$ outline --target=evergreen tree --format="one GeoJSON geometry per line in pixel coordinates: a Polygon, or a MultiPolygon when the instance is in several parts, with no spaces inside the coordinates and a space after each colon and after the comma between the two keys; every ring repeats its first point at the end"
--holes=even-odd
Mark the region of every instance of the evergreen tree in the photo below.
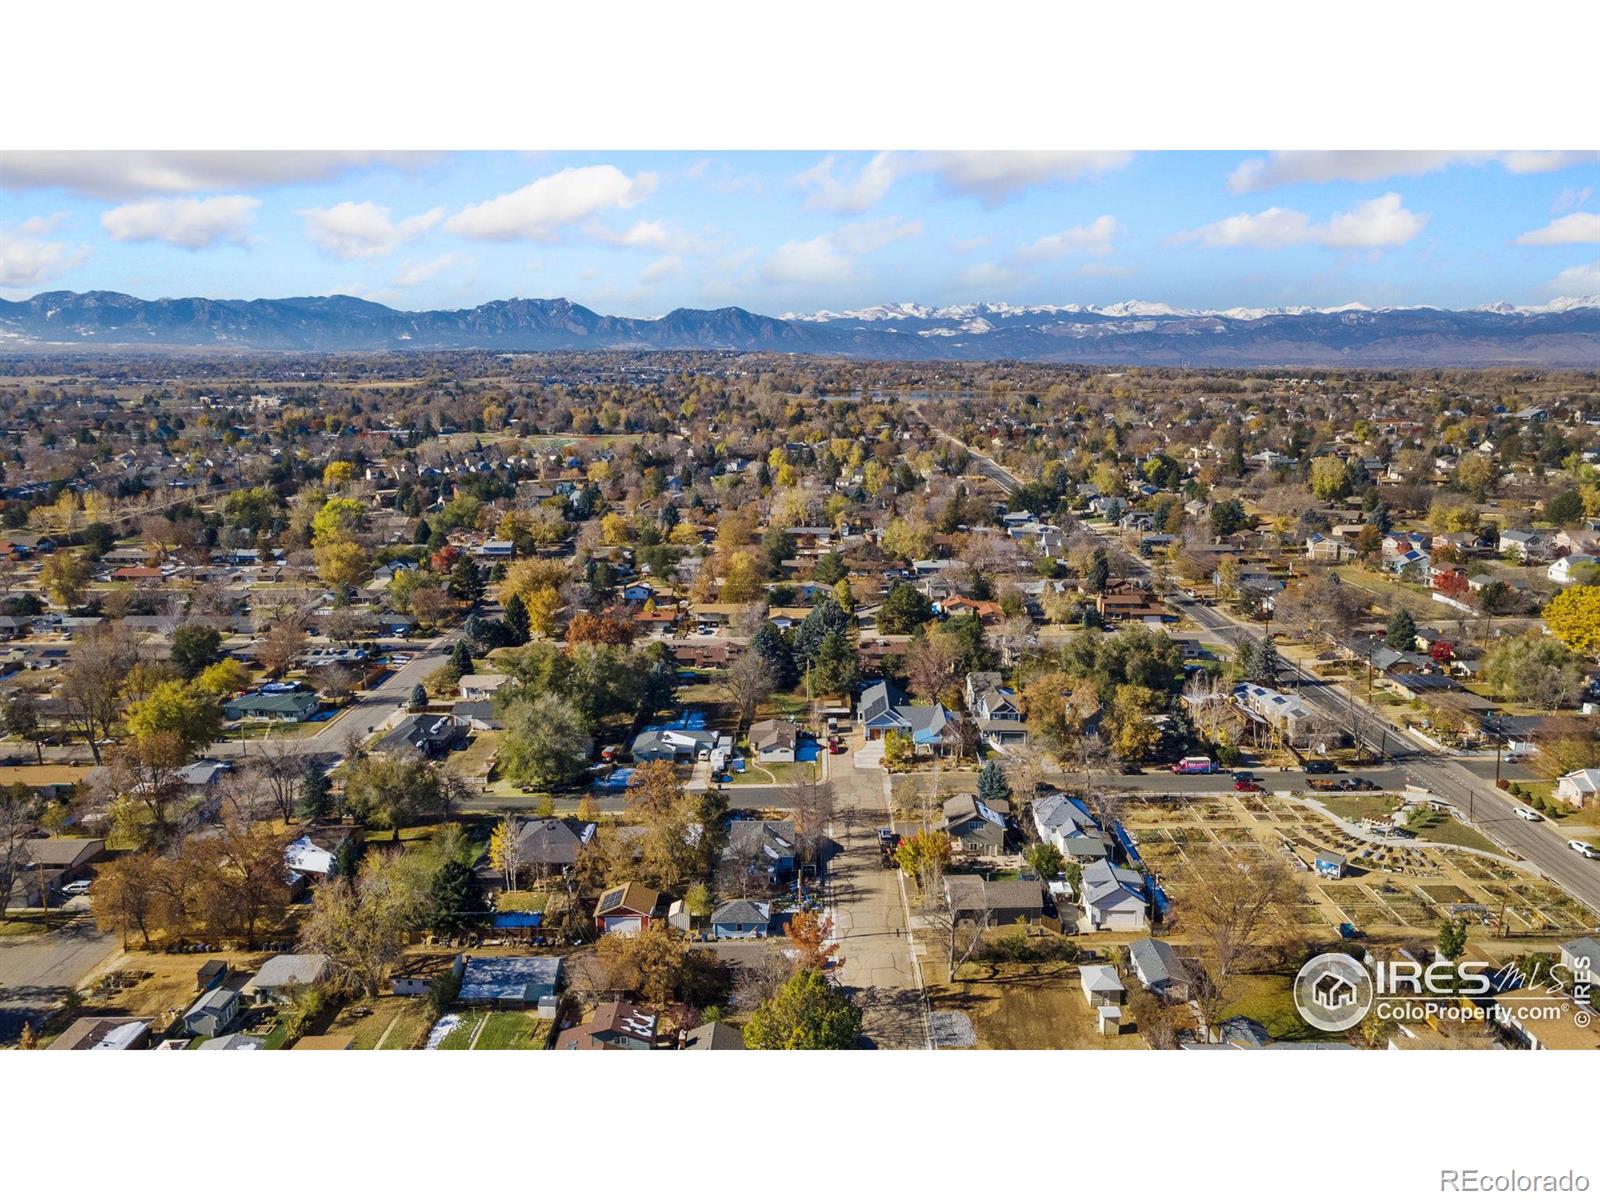
{"type": "Polygon", "coordinates": [[[752,638],[749,645],[763,660],[771,671],[778,690],[787,690],[793,687],[799,675],[788,640],[776,626],[769,621],[762,626],[752,638]]]}
{"type": "Polygon", "coordinates": [[[839,550],[833,550],[818,559],[813,569],[812,577],[814,581],[832,586],[848,576],[848,569],[839,550]]]}
{"type": "Polygon", "coordinates": [[[1090,560],[1084,578],[1085,591],[1101,595],[1105,591],[1109,578],[1110,571],[1108,556],[1103,548],[1095,548],[1091,553],[1090,560]]]}
{"type": "Polygon", "coordinates": [[[1417,631],[1416,622],[1408,610],[1401,608],[1391,615],[1386,626],[1385,645],[1396,651],[1414,651],[1417,631]]]}
{"type": "Polygon", "coordinates": [[[1011,792],[1000,764],[997,759],[990,759],[984,765],[977,776],[977,794],[980,801],[991,806],[997,801],[1010,801],[1011,792]]]}
{"type": "Polygon", "coordinates": [[[529,615],[525,604],[520,595],[514,594],[505,602],[503,619],[510,645],[519,646],[526,644],[530,636],[529,615]]]}
{"type": "Polygon", "coordinates": [[[796,629],[793,638],[794,655],[797,662],[816,661],[822,644],[829,633],[836,632],[842,633],[850,627],[850,617],[832,595],[826,595],[819,598],[812,610],[796,629]]]}
{"type": "Polygon", "coordinates": [[[307,765],[299,786],[297,796],[297,814],[302,820],[313,821],[325,818],[331,809],[331,789],[325,773],[318,763],[312,762],[307,765]]]}
{"type": "Polygon", "coordinates": [[[905,634],[914,633],[934,618],[930,601],[909,582],[898,582],[891,588],[879,610],[877,622],[880,631],[889,634],[905,634]]]}
{"type": "Polygon", "coordinates": [[[843,631],[833,630],[824,637],[815,660],[812,685],[818,694],[848,694],[854,691],[860,675],[859,657],[856,645],[843,631]]]}
{"type": "Polygon", "coordinates": [[[457,669],[461,675],[474,673],[475,667],[470,648],[465,640],[458,640],[453,647],[449,659],[450,664],[457,669]]]}
{"type": "Polygon", "coordinates": [[[446,861],[435,874],[430,892],[429,915],[428,923],[433,929],[446,932],[455,932],[474,922],[484,910],[475,886],[471,868],[459,859],[453,858],[446,861]]]}
{"type": "Polygon", "coordinates": [[[420,545],[426,545],[432,540],[432,530],[426,519],[419,519],[414,535],[414,543],[420,545]]]}
{"type": "Polygon", "coordinates": [[[413,686],[409,695],[409,707],[413,710],[419,711],[427,707],[428,700],[427,691],[420,682],[413,686]]]}
{"type": "Polygon", "coordinates": [[[478,567],[469,557],[463,556],[457,560],[452,569],[448,586],[450,594],[470,605],[476,605],[482,598],[484,586],[478,567]]]}

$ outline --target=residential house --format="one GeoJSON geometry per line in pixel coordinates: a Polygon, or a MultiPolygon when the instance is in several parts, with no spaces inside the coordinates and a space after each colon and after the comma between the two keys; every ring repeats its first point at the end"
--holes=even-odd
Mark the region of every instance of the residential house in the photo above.
{"type": "Polygon", "coordinates": [[[1558,559],[1548,567],[1546,573],[1548,579],[1559,584],[1568,585],[1574,582],[1572,574],[1574,568],[1582,565],[1593,566],[1599,561],[1595,556],[1587,554],[1568,554],[1558,559]]]}
{"type": "Polygon", "coordinates": [[[1109,585],[1106,591],[1095,597],[1095,608],[1102,619],[1109,625],[1131,620],[1146,621],[1166,621],[1172,616],[1154,592],[1129,581],[1118,581],[1109,585]]]}
{"type": "Polygon", "coordinates": [[[304,722],[314,716],[322,706],[315,693],[298,689],[291,691],[255,692],[224,701],[221,707],[224,715],[229,721],[273,721],[304,722]]]}
{"type": "Polygon", "coordinates": [[[1039,839],[1054,846],[1071,861],[1082,863],[1106,858],[1109,847],[1108,840],[1082,803],[1059,792],[1034,801],[1031,815],[1039,839]]]}
{"type": "Polygon", "coordinates": [[[1267,727],[1288,745],[1301,746],[1308,743],[1313,733],[1315,718],[1311,709],[1296,696],[1289,696],[1258,684],[1246,683],[1233,688],[1233,697],[1236,705],[1253,720],[1267,727]]]}
{"type": "Polygon", "coordinates": [[[600,1005],[592,1019],[559,1034],[556,1043],[558,1050],[649,1050],[655,1048],[658,1020],[656,1015],[628,1002],[612,1001],[600,1005]]]}
{"type": "Polygon", "coordinates": [[[600,896],[594,913],[597,930],[601,933],[636,933],[648,927],[652,921],[662,919],[666,913],[666,905],[662,894],[644,884],[631,882],[607,889],[600,896]]]}
{"type": "Polygon", "coordinates": [[[206,991],[184,1015],[183,1027],[192,1036],[216,1037],[220,1035],[237,1019],[241,1006],[241,993],[237,990],[223,985],[206,991]]]}
{"type": "Polygon", "coordinates": [[[1594,985],[1600,982],[1600,937],[1589,935],[1562,944],[1559,949],[1561,966],[1565,969],[1568,979],[1574,987],[1588,986],[1592,997],[1594,985]]]}
{"type": "Polygon", "coordinates": [[[597,827],[594,822],[581,822],[572,817],[526,819],[518,828],[517,838],[522,866],[536,877],[565,873],[575,865],[582,850],[594,837],[597,827]]]}
{"type": "Polygon", "coordinates": [[[1164,999],[1187,1002],[1193,982],[1192,978],[1171,945],[1164,941],[1147,937],[1133,942],[1128,947],[1129,959],[1136,976],[1146,989],[1164,999]]]}
{"type": "Polygon", "coordinates": [[[1003,686],[998,672],[976,672],[968,674],[964,686],[968,707],[985,741],[996,748],[1012,745],[1026,745],[1028,738],[1027,729],[1016,693],[1010,688],[1003,686]]]}
{"type": "Polygon", "coordinates": [[[917,750],[947,755],[956,745],[957,738],[952,714],[940,704],[924,705],[908,704],[902,692],[887,681],[878,681],[863,690],[858,709],[868,740],[877,740],[893,729],[909,734],[917,750]]]}
{"type": "Polygon", "coordinates": [[[425,759],[442,757],[461,745],[465,738],[469,726],[451,714],[418,713],[405,716],[372,748],[374,753],[387,755],[411,753],[420,753],[425,759]]]}
{"type": "Polygon", "coordinates": [[[1576,805],[1586,805],[1596,800],[1600,793],[1600,768],[1586,768],[1567,773],[1559,778],[1553,792],[1555,798],[1576,805]]]}
{"type": "Polygon", "coordinates": [[[1125,985],[1113,967],[1103,964],[1085,964],[1080,969],[1080,984],[1085,997],[1091,1008],[1099,1008],[1103,1006],[1120,1006],[1126,999],[1125,985]]]}
{"type": "Polygon", "coordinates": [[[280,1003],[291,997],[298,989],[319,983],[326,977],[330,964],[327,954],[279,954],[267,960],[252,978],[243,987],[243,995],[269,1003],[280,1003]]]}
{"type": "Polygon", "coordinates": [[[961,793],[946,800],[943,807],[945,830],[955,848],[968,853],[987,855],[1004,854],[1006,834],[1006,816],[993,807],[978,800],[974,793],[961,793]]]}
{"type": "Polygon", "coordinates": [[[776,718],[772,718],[753,723],[749,730],[748,738],[758,763],[791,763],[795,761],[800,735],[800,729],[794,722],[776,718]]]}
{"type": "Polygon", "coordinates": [[[45,1048],[52,1050],[138,1050],[148,1048],[151,1019],[136,1017],[101,1017],[91,1016],[76,1019],[45,1048]]]}
{"type": "Polygon", "coordinates": [[[541,1016],[555,1017],[557,996],[564,982],[563,958],[552,955],[515,955],[491,957],[468,956],[464,961],[457,998],[460,1004],[516,1008],[537,1007],[541,1016]]]}
{"type": "Polygon", "coordinates": [[[1329,536],[1314,532],[1305,539],[1305,556],[1308,561],[1323,563],[1340,563],[1353,559],[1356,555],[1353,547],[1339,537],[1329,536]]]}
{"type": "Polygon", "coordinates": [[[509,676],[497,673],[483,673],[462,675],[458,684],[458,694],[462,701],[489,701],[507,681],[509,676]]]}
{"type": "Polygon", "coordinates": [[[678,1048],[682,1050],[746,1050],[742,1032],[736,1027],[720,1021],[713,1021],[686,1031],[680,1031],[678,1048]]]}
{"type": "Polygon", "coordinates": [[[970,922],[981,928],[1001,928],[1015,924],[1018,920],[1037,925],[1045,916],[1043,884],[1036,880],[988,880],[976,875],[949,874],[944,877],[945,893],[953,918],[959,922],[970,922]]]}
{"type": "Polygon", "coordinates": [[[724,863],[743,863],[748,874],[763,876],[771,886],[783,885],[793,878],[796,867],[796,836],[793,820],[734,820],[729,823],[727,844],[721,857],[724,863]]]}
{"type": "Polygon", "coordinates": [[[1549,557],[1550,543],[1549,538],[1541,532],[1511,529],[1501,531],[1497,547],[1499,553],[1513,557],[1523,562],[1543,561],[1549,557]]]}
{"type": "Polygon", "coordinates": [[[1143,875],[1136,871],[1112,865],[1107,858],[1087,863],[1083,868],[1080,903],[1084,911],[1086,925],[1090,931],[1122,932],[1144,930],[1147,926],[1147,902],[1143,875]]]}
{"type": "Polygon", "coordinates": [[[713,935],[719,939],[759,938],[767,936],[771,925],[771,908],[768,903],[742,899],[733,899],[720,904],[710,915],[709,922],[713,935]]]}

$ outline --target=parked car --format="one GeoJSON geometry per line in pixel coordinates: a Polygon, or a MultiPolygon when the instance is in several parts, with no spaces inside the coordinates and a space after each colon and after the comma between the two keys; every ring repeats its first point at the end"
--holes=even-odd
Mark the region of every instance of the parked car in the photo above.
{"type": "Polygon", "coordinates": [[[1308,774],[1329,774],[1337,772],[1337,766],[1331,760],[1320,759],[1307,761],[1304,766],[1304,771],[1308,774]]]}
{"type": "Polygon", "coordinates": [[[1247,793],[1258,793],[1263,791],[1262,785],[1250,779],[1242,779],[1236,778],[1233,783],[1233,788],[1236,792],[1247,793]]]}
{"type": "Polygon", "coordinates": [[[1255,780],[1256,776],[1252,771],[1242,769],[1232,772],[1232,778],[1236,781],[1250,781],[1255,780]]]}
{"type": "Polygon", "coordinates": [[[1570,840],[1567,844],[1569,848],[1588,859],[1595,860],[1600,860],[1600,849],[1596,849],[1592,844],[1578,840],[1570,840]]]}
{"type": "Polygon", "coordinates": [[[62,889],[63,894],[70,896],[76,896],[87,895],[91,890],[92,882],[87,880],[77,880],[66,884],[62,889]]]}
{"type": "Polygon", "coordinates": [[[1525,821],[1538,822],[1543,820],[1541,814],[1531,808],[1524,806],[1518,806],[1513,809],[1514,814],[1525,821]]]}

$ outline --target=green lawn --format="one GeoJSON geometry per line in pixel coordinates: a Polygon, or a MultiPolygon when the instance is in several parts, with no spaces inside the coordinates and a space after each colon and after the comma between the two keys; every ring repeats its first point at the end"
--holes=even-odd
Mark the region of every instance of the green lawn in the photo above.
{"type": "Polygon", "coordinates": [[[1408,825],[1417,835],[1419,840],[1451,845],[1499,854],[1505,853],[1499,846],[1471,827],[1439,813],[1427,813],[1408,825]]]}
{"type": "Polygon", "coordinates": [[[485,1016],[483,1029],[475,1048],[479,1050],[543,1050],[551,1023],[539,1019],[534,1013],[526,1011],[494,1011],[485,1016]]]}
{"type": "Polygon", "coordinates": [[[1301,1018],[1293,1002],[1291,977],[1280,975],[1247,975],[1236,977],[1229,982],[1227,990],[1228,1001],[1221,1014],[1223,1018],[1241,1016],[1260,1022],[1274,1039],[1288,1041],[1325,1040],[1340,1040],[1334,1035],[1324,1034],[1307,1025],[1301,1018]]]}
{"type": "Polygon", "coordinates": [[[476,1030],[483,1020],[483,1015],[475,1013],[465,1013],[460,1024],[441,1040],[438,1048],[442,1050],[465,1050],[469,1048],[476,1030]]]}
{"type": "Polygon", "coordinates": [[[1348,821],[1370,820],[1381,821],[1388,817],[1398,806],[1398,800],[1395,796],[1379,795],[1345,795],[1337,797],[1318,795],[1317,799],[1336,815],[1348,821]]]}

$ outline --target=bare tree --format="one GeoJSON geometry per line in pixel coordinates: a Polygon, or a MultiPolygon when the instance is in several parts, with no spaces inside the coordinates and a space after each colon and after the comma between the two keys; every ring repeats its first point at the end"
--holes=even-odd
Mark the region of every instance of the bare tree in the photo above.
{"type": "Polygon", "coordinates": [[[1287,935],[1293,928],[1293,909],[1302,897],[1302,885],[1277,858],[1245,864],[1220,853],[1202,857],[1194,863],[1194,880],[1184,892],[1180,911],[1181,928],[1196,942],[1200,953],[1196,975],[1197,1002],[1208,1026],[1213,1025],[1224,1001],[1228,983],[1249,958],[1275,938],[1287,935]]]}
{"type": "Polygon", "coordinates": [[[759,705],[771,695],[775,687],[775,681],[771,670],[765,659],[753,649],[748,650],[730,665],[724,673],[721,683],[722,690],[736,710],[736,724],[741,727],[752,719],[759,705]]]}
{"type": "Polygon", "coordinates": [[[285,823],[294,819],[300,785],[305,776],[309,760],[307,755],[292,743],[279,738],[266,738],[257,743],[251,759],[255,771],[259,773],[271,797],[273,807],[285,823]]]}
{"type": "Polygon", "coordinates": [[[27,861],[26,843],[34,828],[38,814],[39,804],[32,790],[24,786],[0,788],[0,917],[4,916],[15,880],[27,861]]]}
{"type": "Polygon", "coordinates": [[[806,859],[815,862],[827,838],[835,807],[835,795],[832,783],[818,780],[802,780],[790,784],[785,790],[785,796],[794,821],[801,854],[806,859]]]}
{"type": "Polygon", "coordinates": [[[123,626],[97,625],[73,643],[66,665],[61,672],[61,690],[71,716],[89,743],[95,763],[103,762],[99,741],[109,736],[118,711],[121,683],[137,658],[137,648],[123,626]]]}

